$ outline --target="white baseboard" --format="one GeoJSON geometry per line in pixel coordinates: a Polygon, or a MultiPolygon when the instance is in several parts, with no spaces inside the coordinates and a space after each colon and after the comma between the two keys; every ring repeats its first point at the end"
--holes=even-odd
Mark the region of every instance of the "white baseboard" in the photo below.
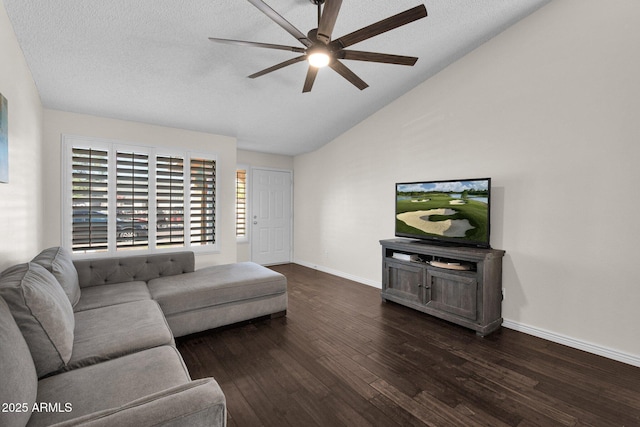
{"type": "Polygon", "coordinates": [[[640,357],[615,350],[591,343],[527,325],[522,324],[504,319],[502,325],[503,327],[518,331],[550,341],[588,352],[594,354],[635,366],[640,367],[640,357]]]}
{"type": "Polygon", "coordinates": [[[360,283],[380,289],[381,289],[381,283],[376,281],[371,280],[348,274],[343,272],[301,260],[295,259],[293,262],[300,265],[330,274],[360,283]]]}
{"type": "MultiPolygon", "coordinates": [[[[634,366],[640,367],[640,356],[633,355],[622,352],[560,334],[531,326],[504,319],[502,326],[506,328],[514,330],[544,339],[553,342],[581,350],[634,366]]],[[[300,265],[330,274],[380,289],[381,289],[381,283],[370,279],[366,279],[326,267],[297,259],[292,262],[300,265]]]]}

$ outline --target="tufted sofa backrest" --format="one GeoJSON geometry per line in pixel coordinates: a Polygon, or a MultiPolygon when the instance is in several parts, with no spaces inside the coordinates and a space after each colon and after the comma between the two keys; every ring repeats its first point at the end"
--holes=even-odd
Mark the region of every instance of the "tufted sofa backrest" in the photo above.
{"type": "Polygon", "coordinates": [[[78,273],[80,287],[86,287],[109,284],[136,281],[148,281],[155,278],[176,275],[195,271],[195,258],[193,252],[176,252],[174,253],[153,254],[145,255],[116,257],[96,259],[75,260],[74,264],[78,273]]]}

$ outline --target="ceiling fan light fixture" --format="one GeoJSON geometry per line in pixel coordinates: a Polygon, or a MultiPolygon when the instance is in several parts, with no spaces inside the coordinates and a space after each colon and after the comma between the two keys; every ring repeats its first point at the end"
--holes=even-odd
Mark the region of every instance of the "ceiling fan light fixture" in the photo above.
{"type": "Polygon", "coordinates": [[[326,67],[330,62],[330,57],[328,53],[322,50],[321,50],[310,53],[308,56],[308,61],[311,66],[318,68],[326,67]]]}

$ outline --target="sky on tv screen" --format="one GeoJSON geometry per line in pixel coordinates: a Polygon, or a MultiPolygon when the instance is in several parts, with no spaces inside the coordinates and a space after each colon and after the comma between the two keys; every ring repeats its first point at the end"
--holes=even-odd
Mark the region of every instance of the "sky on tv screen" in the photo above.
{"type": "Polygon", "coordinates": [[[458,181],[444,182],[422,183],[401,184],[397,187],[399,192],[429,192],[433,191],[452,192],[461,192],[465,190],[488,190],[488,180],[478,180],[476,181],[458,181]]]}

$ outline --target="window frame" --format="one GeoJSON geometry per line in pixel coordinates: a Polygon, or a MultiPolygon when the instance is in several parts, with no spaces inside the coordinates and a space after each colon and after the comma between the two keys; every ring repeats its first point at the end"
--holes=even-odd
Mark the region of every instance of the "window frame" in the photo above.
{"type": "Polygon", "coordinates": [[[218,157],[216,153],[158,146],[92,137],[62,134],[62,174],[61,240],[62,246],[70,250],[74,258],[94,258],[129,255],[143,255],[153,253],[160,253],[184,251],[192,251],[196,253],[220,253],[218,218],[219,218],[218,157]],[[72,182],[73,168],[72,150],[79,147],[103,150],[108,151],[108,200],[115,203],[109,202],[107,207],[109,226],[107,250],[82,252],[74,252],[72,242],[73,234],[72,205],[73,186],[72,182]],[[118,151],[132,151],[147,154],[149,159],[148,244],[146,248],[128,249],[124,247],[118,248],[116,242],[115,214],[117,207],[115,202],[116,192],[116,179],[115,175],[116,155],[118,151]],[[182,157],[185,167],[183,171],[184,177],[184,243],[180,246],[157,247],[157,210],[156,165],[158,156],[182,157]],[[213,198],[214,243],[191,245],[190,208],[191,198],[190,167],[192,158],[211,160],[215,163],[213,198]]]}

